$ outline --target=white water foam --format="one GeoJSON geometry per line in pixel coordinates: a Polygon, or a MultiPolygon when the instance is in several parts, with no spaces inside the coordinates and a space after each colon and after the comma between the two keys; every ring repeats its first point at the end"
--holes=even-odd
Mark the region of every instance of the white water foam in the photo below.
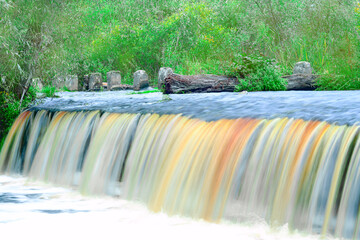
{"type": "Polygon", "coordinates": [[[223,222],[218,224],[176,216],[171,217],[163,213],[152,213],[142,204],[105,196],[101,197],[85,197],[72,190],[37,182],[31,182],[25,178],[19,177],[0,176],[0,233],[1,239],[242,239],[256,240],[289,239],[320,239],[320,236],[310,235],[294,231],[290,232],[287,226],[274,229],[264,222],[236,224],[223,222]]]}

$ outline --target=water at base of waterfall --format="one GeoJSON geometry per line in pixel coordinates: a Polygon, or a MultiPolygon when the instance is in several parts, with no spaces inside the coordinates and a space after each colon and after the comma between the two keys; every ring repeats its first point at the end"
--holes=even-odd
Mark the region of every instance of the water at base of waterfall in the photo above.
{"type": "Polygon", "coordinates": [[[0,231],[2,239],[125,239],[243,239],[249,239],[253,240],[266,239],[321,239],[318,236],[289,231],[286,225],[275,229],[270,227],[263,221],[249,223],[229,223],[223,222],[218,224],[176,216],[171,217],[163,213],[152,213],[143,204],[110,197],[85,197],[72,190],[37,182],[32,182],[25,178],[4,176],[0,175],[0,231]]]}

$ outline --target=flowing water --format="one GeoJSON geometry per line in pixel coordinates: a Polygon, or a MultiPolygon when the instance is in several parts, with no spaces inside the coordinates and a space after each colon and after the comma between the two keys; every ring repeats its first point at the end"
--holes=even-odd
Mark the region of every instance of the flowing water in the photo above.
{"type": "MultiPolygon", "coordinates": [[[[12,127],[0,155],[0,171],[9,174],[21,174],[31,179],[74,188],[86,195],[106,195],[143,203],[153,212],[164,212],[171,216],[183,216],[215,222],[229,221],[233,223],[258,222],[263,219],[274,228],[284,226],[310,233],[350,238],[360,238],[359,216],[360,188],[360,152],[359,127],[356,122],[359,117],[359,92],[283,93],[173,95],[165,99],[159,94],[130,95],[119,93],[97,93],[65,94],[59,99],[49,99],[21,114],[12,127]]],[[[6,192],[4,199],[14,199],[6,192]]]]}
{"type": "Polygon", "coordinates": [[[167,114],[178,114],[207,121],[212,121],[221,119],[254,118],[258,119],[289,118],[324,121],[341,125],[348,124],[352,125],[360,121],[360,95],[359,91],[339,91],[333,92],[323,91],[319,92],[309,91],[301,91],[234,93],[206,93],[171,95],[164,97],[161,93],[141,94],[131,94],[131,91],[111,92],[72,92],[58,93],[62,98],[45,99],[31,110],[70,111],[98,110],[108,112],[144,114],[148,113],[167,114]]]}
{"type": "Polygon", "coordinates": [[[61,188],[39,182],[30,181],[22,177],[16,177],[0,176],[0,230],[2,239],[37,239],[41,240],[54,239],[182,239],[222,239],[265,240],[310,239],[318,239],[318,237],[294,231],[290,232],[286,225],[276,228],[271,227],[259,218],[256,222],[244,222],[240,224],[225,222],[218,224],[177,216],[170,217],[164,213],[154,213],[148,210],[143,204],[112,197],[87,197],[67,188],[61,188]]]}

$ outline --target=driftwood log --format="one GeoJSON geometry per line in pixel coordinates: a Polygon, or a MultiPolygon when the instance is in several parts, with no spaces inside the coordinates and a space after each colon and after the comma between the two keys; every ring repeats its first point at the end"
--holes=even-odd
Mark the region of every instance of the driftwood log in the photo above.
{"type": "Polygon", "coordinates": [[[315,90],[316,88],[316,79],[318,76],[319,75],[307,74],[295,74],[291,75],[282,77],[287,80],[288,84],[287,85],[287,90],[315,90]]]}
{"type": "Polygon", "coordinates": [[[124,90],[133,90],[133,86],[132,85],[124,84],[118,84],[120,85],[115,85],[110,88],[112,89],[108,89],[109,91],[124,90]]]}
{"type": "Polygon", "coordinates": [[[165,85],[164,93],[168,94],[173,93],[195,93],[218,92],[233,92],[235,88],[239,83],[238,79],[234,77],[225,76],[209,75],[193,75],[191,76],[175,74],[170,74],[164,79],[165,85]]]}

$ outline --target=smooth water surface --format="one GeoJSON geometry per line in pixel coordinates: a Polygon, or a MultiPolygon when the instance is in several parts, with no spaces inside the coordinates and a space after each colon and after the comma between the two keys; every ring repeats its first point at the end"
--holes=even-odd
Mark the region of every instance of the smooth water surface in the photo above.
{"type": "Polygon", "coordinates": [[[280,117],[299,118],[306,120],[319,120],[341,125],[346,124],[352,125],[360,121],[360,91],[297,91],[273,92],[229,93],[211,93],[189,94],[177,95],[173,94],[166,96],[161,93],[137,94],[131,94],[133,91],[120,91],[106,92],[69,92],[57,93],[61,98],[46,98],[31,109],[36,110],[40,109],[53,110],[75,111],[88,110],[100,110],[109,112],[130,113],[180,114],[209,121],[225,118],[233,119],[246,117],[271,119],[280,117]]]}

